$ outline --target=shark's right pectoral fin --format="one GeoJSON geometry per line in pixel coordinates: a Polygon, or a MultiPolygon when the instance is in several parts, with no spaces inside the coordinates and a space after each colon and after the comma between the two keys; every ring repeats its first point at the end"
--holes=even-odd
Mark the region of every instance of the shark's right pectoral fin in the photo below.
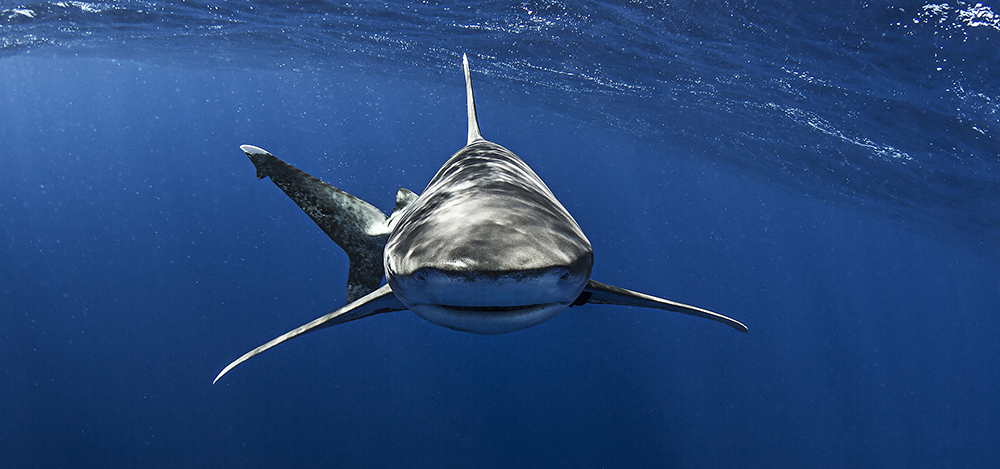
{"type": "Polygon", "coordinates": [[[362,318],[382,313],[399,311],[407,309],[394,294],[389,285],[385,285],[375,291],[337,310],[312,321],[288,332],[250,351],[231,363],[222,370],[213,381],[214,385],[221,377],[240,364],[261,353],[277,345],[300,336],[325,328],[362,318]]]}
{"type": "Polygon", "coordinates": [[[250,145],[241,145],[242,149],[254,164],[258,180],[267,176],[296,203],[325,233],[346,252],[350,260],[346,298],[349,303],[377,289],[381,283],[384,273],[382,254],[388,235],[386,215],[374,206],[288,164],[260,148],[250,145]]]}
{"type": "Polygon", "coordinates": [[[590,280],[582,293],[573,305],[582,305],[587,303],[634,306],[664,310],[681,313],[713,320],[729,326],[741,332],[748,333],[748,328],[740,322],[730,318],[705,309],[644,294],[590,280]]]}

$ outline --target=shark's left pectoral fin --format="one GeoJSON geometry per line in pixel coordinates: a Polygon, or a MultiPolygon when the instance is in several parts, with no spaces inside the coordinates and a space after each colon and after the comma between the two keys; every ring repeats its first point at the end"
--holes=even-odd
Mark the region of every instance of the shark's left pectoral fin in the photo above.
{"type": "Polygon", "coordinates": [[[403,310],[407,309],[398,299],[387,284],[341,308],[290,331],[250,351],[231,363],[222,370],[213,381],[213,384],[233,368],[255,356],[281,343],[314,331],[377,314],[403,310]]]}
{"type": "Polygon", "coordinates": [[[713,320],[729,326],[741,332],[748,333],[748,328],[740,322],[730,318],[705,309],[676,302],[641,293],[636,292],[590,280],[579,298],[572,304],[582,305],[587,303],[634,306],[664,310],[681,313],[713,320]]]}

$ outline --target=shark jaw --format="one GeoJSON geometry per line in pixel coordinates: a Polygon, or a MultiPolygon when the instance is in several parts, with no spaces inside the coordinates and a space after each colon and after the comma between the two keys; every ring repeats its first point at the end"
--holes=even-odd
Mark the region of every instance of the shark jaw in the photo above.
{"type": "Polygon", "coordinates": [[[516,306],[459,306],[428,304],[410,304],[409,309],[422,318],[435,324],[459,331],[485,335],[498,335],[523,329],[547,321],[568,307],[570,303],[547,303],[543,304],[516,306]]]}
{"type": "Polygon", "coordinates": [[[452,272],[430,268],[421,269],[408,276],[389,276],[389,283],[397,297],[413,312],[427,321],[455,330],[479,334],[491,335],[512,332],[545,322],[564,310],[578,298],[589,280],[589,273],[573,275],[569,269],[562,266],[533,272],[485,273],[452,272]]]}

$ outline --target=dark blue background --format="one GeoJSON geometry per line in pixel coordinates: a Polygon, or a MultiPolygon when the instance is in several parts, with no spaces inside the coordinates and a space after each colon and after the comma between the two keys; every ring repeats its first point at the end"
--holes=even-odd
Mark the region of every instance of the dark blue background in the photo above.
{"type": "Polygon", "coordinates": [[[538,110],[520,96],[497,93],[487,77],[477,81],[483,135],[517,152],[539,173],[584,228],[596,250],[595,279],[718,310],[745,322],[752,332],[744,336],[716,323],[658,311],[590,305],[571,309],[541,326],[502,336],[475,336],[435,326],[407,312],[375,316],[298,339],[251,360],[212,386],[214,374],[244,351],[342,304],[347,257],[269,181],[257,181],[238,144],[253,143],[387,210],[397,186],[418,191],[465,138],[462,80],[458,72],[439,83],[387,79],[383,76],[174,68],[110,60],[7,58],[2,66],[0,245],[0,395],[6,414],[0,421],[0,451],[4,467],[276,467],[329,465],[343,467],[639,467],[986,466],[1000,458],[996,311],[1000,278],[995,260],[902,230],[893,224],[769,187],[658,147],[538,110]]]}

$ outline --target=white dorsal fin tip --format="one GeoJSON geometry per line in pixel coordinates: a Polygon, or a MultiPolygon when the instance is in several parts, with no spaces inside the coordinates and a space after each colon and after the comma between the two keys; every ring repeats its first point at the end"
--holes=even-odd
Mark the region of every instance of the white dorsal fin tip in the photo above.
{"type": "Polygon", "coordinates": [[[467,55],[463,53],[463,68],[465,76],[467,93],[468,130],[468,139],[467,144],[470,144],[477,140],[483,140],[479,128],[475,105],[469,64],[467,55]]]}
{"type": "Polygon", "coordinates": [[[267,151],[255,146],[251,145],[245,145],[240,145],[240,149],[247,154],[262,154],[264,155],[269,154],[267,151]]]}

